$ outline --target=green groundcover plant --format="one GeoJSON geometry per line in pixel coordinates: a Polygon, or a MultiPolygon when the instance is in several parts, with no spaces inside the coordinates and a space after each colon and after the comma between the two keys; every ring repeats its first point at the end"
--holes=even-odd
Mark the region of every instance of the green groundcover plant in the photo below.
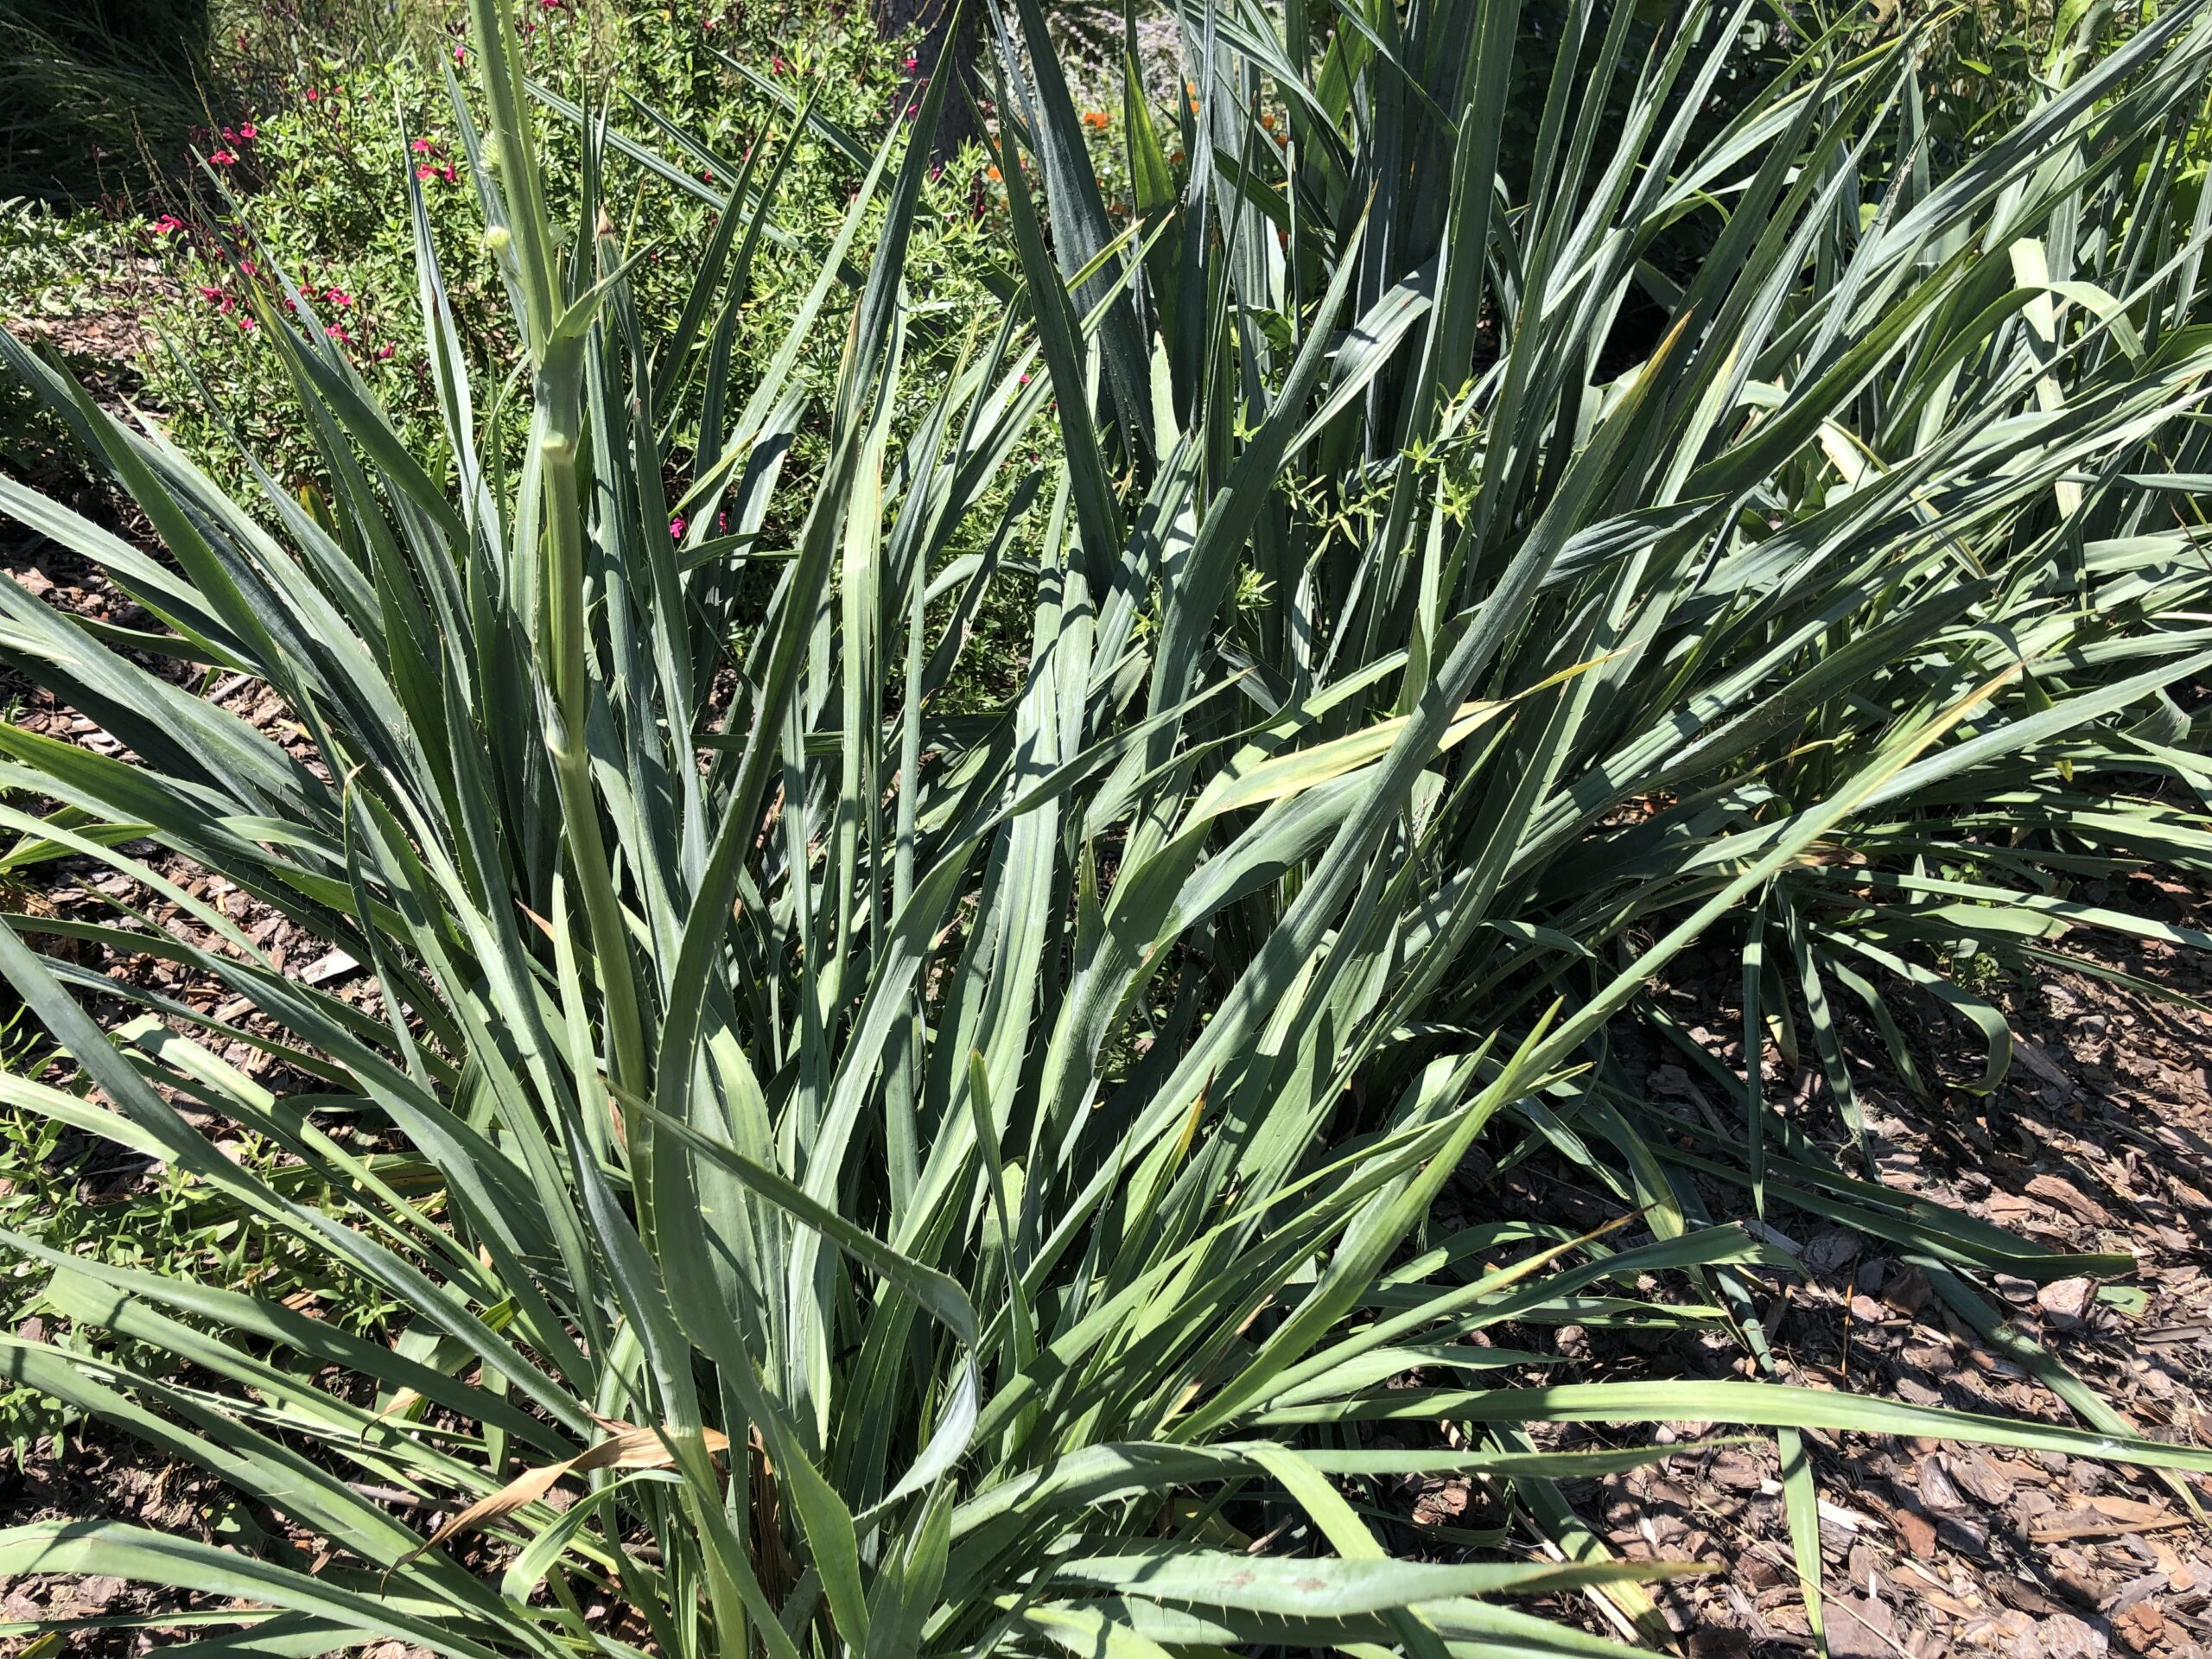
{"type": "Polygon", "coordinates": [[[906,280],[929,159],[895,122],[772,350],[727,349],[788,152],[743,162],[674,324],[646,330],[631,283],[650,245],[614,194],[662,138],[579,111],[574,220],[555,220],[510,20],[476,0],[473,80],[451,117],[518,347],[496,384],[469,377],[421,188],[409,179],[422,322],[452,466],[427,471],[283,273],[241,290],[313,424],[320,482],[226,494],[156,429],[121,423],[19,343],[0,351],[147,516],[168,563],[9,482],[0,507],[104,567],[155,625],[95,626],[0,583],[0,650],[131,753],[0,732],[11,863],[93,857],[191,916],[197,931],[24,915],[0,928],[0,969],[79,1075],[0,1076],[0,1102],[150,1156],[409,1314],[390,1343],[264,1297],[7,1236],[62,1316],[118,1339],[111,1357],[0,1338],[9,1376],[222,1478],[287,1529],[257,1551],[87,1517],[0,1532],[0,1573],[103,1573],[188,1588],[210,1651],[304,1655],[391,1637],[449,1655],[1603,1654],[1618,1646],[1514,1604],[1582,1588],[1648,1632],[1656,1566],[1615,1562],[1573,1523],[1555,1484],[1659,1453],[1537,1451],[1524,1424],[1698,1421],[1774,1430],[1808,1601],[1820,1569],[1805,1428],[1941,1435],[2205,1472],[2212,1451],[2141,1439],[1980,1302],[1975,1275],[2124,1272],[2125,1258],[2053,1255],[1872,1180],[1758,1089],[1768,1014],[1833,1033],[1830,986],[1917,986],[1978,1021],[1929,957],[1963,938],[2059,950],[2070,927],[2158,929],[2069,899],[2069,874],[2209,847],[2188,686],[2212,659],[2202,540],[2205,210],[2173,211],[2212,36],[2202,2],[2170,8],[2098,52],[2103,11],[2063,19],[2031,109],[1947,173],[1928,166],[1916,41],[1827,29],[1715,135],[1690,135],[1754,8],[1695,3],[1634,57],[1627,9],[1569,8],[1523,190],[1497,184],[1515,8],[1186,6],[1187,106],[1164,131],[1134,89],[1117,117],[1134,200],[1109,215],[1035,0],[992,13],[1007,232],[1022,287],[983,327],[948,323],[906,280]],[[1554,1384],[1489,1332],[1554,1319],[1728,1332],[1770,1370],[1751,1288],[1788,1255],[1706,1211],[1727,1186],[1885,1238],[2088,1421],[2069,1429],[1754,1381],[1554,1384]],[[1606,1046],[1675,953],[1711,932],[1744,950],[1749,1077],[1708,1061],[1741,1126],[1684,1125],[1633,1096],[1606,1046]],[[1496,1219],[1432,1230],[1432,1205],[1479,1137],[1508,1159],[1552,1147],[1631,1199],[1637,1230],[1595,1238],[1496,1219]],[[1499,1557],[1376,1520],[1376,1482],[1424,1472],[1499,1479],[1554,1557],[1499,1557]],[[374,976],[366,1005],[286,976],[236,922],[129,849],[148,841],[222,876],[374,976]],[[1031,620],[1019,686],[983,713],[940,714],[975,616],[1018,574],[1031,620]],[[164,956],[225,989],[215,1014],[87,971],[57,939],[164,956]],[[305,738],[293,749],[177,685],[175,664],[265,680],[305,738]],[[183,1112],[213,1110],[315,1171],[319,1198],[216,1150],[183,1112]],[[835,380],[817,395],[791,371],[849,265],[861,274],[835,380]],[[1685,283],[1644,257],[1672,225],[1707,215],[1711,252],[1685,283]],[[367,1117],[402,1150],[365,1155],[332,1122],[367,1117]],[[818,467],[785,466],[804,422],[827,435],[818,467]],[[272,1058],[275,1087],[222,1058],[238,1042],[272,1058]],[[683,467],[664,416],[698,409],[683,467]],[[1664,326],[1623,322],[1640,283],[1664,326]],[[102,1028],[86,995],[141,1005],[102,1028]]]}

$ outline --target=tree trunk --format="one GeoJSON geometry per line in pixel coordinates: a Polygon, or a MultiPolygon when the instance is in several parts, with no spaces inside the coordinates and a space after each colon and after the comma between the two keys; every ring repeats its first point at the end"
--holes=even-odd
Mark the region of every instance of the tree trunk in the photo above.
{"type": "Polygon", "coordinates": [[[880,35],[888,42],[904,43],[912,60],[904,75],[908,93],[918,99],[922,87],[942,63],[954,78],[946,89],[936,130],[928,142],[932,160],[948,162],[966,142],[982,137],[970,101],[983,95],[978,71],[981,0],[871,0],[872,12],[880,35]]]}

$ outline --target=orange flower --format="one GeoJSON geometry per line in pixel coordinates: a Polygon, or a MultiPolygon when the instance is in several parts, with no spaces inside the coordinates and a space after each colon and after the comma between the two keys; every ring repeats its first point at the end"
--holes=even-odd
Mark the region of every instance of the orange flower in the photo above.
{"type": "Polygon", "coordinates": [[[1084,113],[1081,118],[1083,124],[1096,130],[1103,130],[1109,125],[1109,118],[1105,112],[1099,111],[1090,111],[1084,113]]]}
{"type": "Polygon", "coordinates": [[[1001,168],[995,165],[987,167],[986,173],[987,178],[995,182],[1002,181],[1002,175],[1001,168]]]}
{"type": "Polygon", "coordinates": [[[1273,131],[1276,125],[1276,119],[1273,112],[1262,112],[1260,117],[1260,124],[1264,130],[1273,131]]]}

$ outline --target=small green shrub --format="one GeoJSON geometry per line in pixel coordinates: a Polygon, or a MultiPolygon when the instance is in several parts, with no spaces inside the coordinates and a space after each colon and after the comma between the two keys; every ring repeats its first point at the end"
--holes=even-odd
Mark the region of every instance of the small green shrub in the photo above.
{"type": "Polygon", "coordinates": [[[99,308],[103,301],[98,277],[118,258],[118,232],[95,210],[56,211],[23,199],[0,201],[0,307],[11,320],[81,316],[99,308]]]}

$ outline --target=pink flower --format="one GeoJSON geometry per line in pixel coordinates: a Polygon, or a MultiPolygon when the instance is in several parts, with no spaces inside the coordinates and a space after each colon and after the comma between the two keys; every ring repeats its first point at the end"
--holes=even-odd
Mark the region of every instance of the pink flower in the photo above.
{"type": "Polygon", "coordinates": [[[436,170],[430,163],[425,162],[417,165],[415,170],[415,175],[418,181],[428,181],[435,175],[436,170]]]}
{"type": "Polygon", "coordinates": [[[439,176],[449,186],[457,182],[457,173],[453,164],[448,163],[439,169],[439,176]]]}
{"type": "Polygon", "coordinates": [[[325,328],[324,333],[328,339],[343,343],[351,343],[350,334],[340,325],[334,323],[325,328]]]}
{"type": "Polygon", "coordinates": [[[227,142],[235,143],[238,141],[238,136],[234,129],[226,126],[220,130],[223,137],[227,142]]]}
{"type": "Polygon", "coordinates": [[[902,60],[901,69],[910,73],[918,68],[918,60],[916,54],[910,53],[902,60]]]}
{"type": "Polygon", "coordinates": [[[465,63],[465,48],[463,44],[456,43],[453,48],[453,56],[456,66],[465,63]]]}
{"type": "Polygon", "coordinates": [[[234,164],[238,159],[237,155],[226,149],[219,149],[212,153],[208,159],[212,164],[219,166],[229,166],[234,164]]]}
{"type": "Polygon", "coordinates": [[[687,520],[679,515],[670,521],[669,529],[671,538],[681,538],[687,526],[687,520]]]}
{"type": "Polygon", "coordinates": [[[715,175],[711,168],[703,168],[701,176],[703,181],[710,182],[714,181],[715,175]]]}
{"type": "Polygon", "coordinates": [[[245,275],[255,276],[258,274],[257,265],[251,259],[241,259],[238,269],[245,275]]]}
{"type": "Polygon", "coordinates": [[[374,356],[379,360],[386,360],[391,358],[394,353],[394,346],[388,341],[378,347],[374,356]]]}
{"type": "Polygon", "coordinates": [[[728,514],[726,511],[717,514],[716,527],[718,533],[726,533],[728,529],[728,514]]]}
{"type": "Polygon", "coordinates": [[[257,327],[257,322],[252,315],[241,315],[238,320],[238,325],[242,332],[253,332],[257,327]]]}
{"type": "Polygon", "coordinates": [[[241,140],[251,143],[257,139],[257,127],[252,123],[241,124],[238,130],[238,136],[241,140]]]}
{"type": "Polygon", "coordinates": [[[426,137],[419,137],[411,141],[410,149],[414,153],[423,154],[430,153],[435,147],[432,142],[426,137]]]}
{"type": "Polygon", "coordinates": [[[156,219],[152,227],[156,233],[167,235],[180,232],[187,229],[182,221],[172,214],[165,213],[156,219]]]}
{"type": "Polygon", "coordinates": [[[329,303],[340,307],[350,307],[353,302],[352,296],[338,288],[331,287],[327,289],[324,297],[329,303]]]}
{"type": "Polygon", "coordinates": [[[321,95],[317,88],[311,87],[305,89],[305,99],[311,103],[318,101],[321,95]]]}
{"type": "Polygon", "coordinates": [[[785,64],[779,55],[772,55],[771,63],[772,73],[780,75],[785,72],[785,64]]]}
{"type": "Polygon", "coordinates": [[[219,288],[206,285],[196,285],[196,290],[204,300],[212,303],[220,302],[224,297],[223,290],[219,288]]]}

